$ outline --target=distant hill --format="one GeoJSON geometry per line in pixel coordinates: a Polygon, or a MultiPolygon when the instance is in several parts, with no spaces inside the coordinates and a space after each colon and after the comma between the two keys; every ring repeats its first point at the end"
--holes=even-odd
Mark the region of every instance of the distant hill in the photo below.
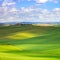
{"type": "Polygon", "coordinates": [[[7,26],[14,25],[18,25],[29,24],[27,25],[32,24],[38,24],[49,25],[56,24],[60,24],[60,22],[8,22],[4,23],[0,23],[0,26],[7,26]]]}
{"type": "Polygon", "coordinates": [[[60,22],[20,22],[23,24],[60,24],[60,22]]]}

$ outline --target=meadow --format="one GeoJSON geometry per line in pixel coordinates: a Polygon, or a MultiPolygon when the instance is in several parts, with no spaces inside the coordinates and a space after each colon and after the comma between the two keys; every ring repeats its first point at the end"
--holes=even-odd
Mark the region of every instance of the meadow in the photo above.
{"type": "Polygon", "coordinates": [[[22,25],[20,26],[11,26],[3,27],[5,26],[1,27],[0,28],[0,60],[60,60],[60,26],[41,26],[27,25],[22,25]]]}

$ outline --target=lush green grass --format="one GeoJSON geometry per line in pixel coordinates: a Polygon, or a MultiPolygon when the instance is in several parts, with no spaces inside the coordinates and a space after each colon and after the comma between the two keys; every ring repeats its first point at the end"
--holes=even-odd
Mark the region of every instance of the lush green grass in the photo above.
{"type": "Polygon", "coordinates": [[[24,25],[26,26],[16,26],[4,27],[0,27],[0,60],[60,60],[60,27],[52,27],[54,26],[49,27],[45,26],[47,27],[34,26],[30,25],[31,26],[24,25]]]}

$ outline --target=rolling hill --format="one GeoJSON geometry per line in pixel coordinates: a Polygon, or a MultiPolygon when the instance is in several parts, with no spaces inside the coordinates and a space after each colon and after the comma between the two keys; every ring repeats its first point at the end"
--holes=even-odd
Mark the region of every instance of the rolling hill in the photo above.
{"type": "Polygon", "coordinates": [[[41,26],[29,25],[15,26],[17,25],[13,26],[6,26],[0,27],[0,60],[60,60],[60,27],[58,26],[59,27],[53,26],[41,26]]]}

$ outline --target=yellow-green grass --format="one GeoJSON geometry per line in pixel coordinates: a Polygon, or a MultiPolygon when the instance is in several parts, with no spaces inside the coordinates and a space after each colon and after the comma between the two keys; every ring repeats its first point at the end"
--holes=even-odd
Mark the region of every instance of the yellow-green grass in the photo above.
{"type": "Polygon", "coordinates": [[[28,25],[24,26],[17,26],[3,27],[0,28],[0,60],[60,60],[60,27],[54,27],[52,26],[50,27],[46,26],[48,27],[41,26],[43,27],[39,26],[31,26],[33,25],[27,26],[28,25]]]}
{"type": "Polygon", "coordinates": [[[7,38],[14,39],[24,39],[31,38],[39,35],[27,32],[19,32],[17,33],[16,33],[12,35],[7,36],[7,38]]]}
{"type": "Polygon", "coordinates": [[[13,54],[4,53],[0,53],[0,58],[1,56],[0,60],[60,60],[60,59],[55,58],[43,57],[32,57],[19,55],[13,54]]]}
{"type": "Polygon", "coordinates": [[[26,44],[22,45],[17,45],[13,46],[9,45],[1,45],[0,48],[1,49],[0,52],[0,59],[3,60],[8,60],[6,59],[11,60],[20,60],[18,59],[25,60],[31,60],[29,59],[36,60],[41,60],[39,59],[46,60],[51,60],[49,59],[54,60],[59,60],[60,59],[59,56],[60,52],[59,54],[60,51],[59,44],[56,45],[56,44],[49,45],[49,44],[44,45],[40,44],[42,45],[38,44],[37,45],[35,44],[36,45],[30,44],[26,44]],[[40,48],[39,49],[39,47],[40,47],[40,48]],[[58,50],[58,48],[59,48],[59,49],[58,50]]]}

